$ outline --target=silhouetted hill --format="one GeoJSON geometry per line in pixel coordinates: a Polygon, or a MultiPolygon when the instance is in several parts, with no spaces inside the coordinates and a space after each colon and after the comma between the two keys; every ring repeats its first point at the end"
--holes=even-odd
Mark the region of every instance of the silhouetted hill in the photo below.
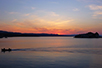
{"type": "Polygon", "coordinates": [[[0,29],[0,37],[2,38],[3,37],[7,38],[8,37],[18,36],[22,34],[20,33],[14,32],[2,31],[0,29]]]}
{"type": "Polygon", "coordinates": [[[6,37],[4,38],[11,37],[41,37],[42,36],[46,37],[51,36],[51,37],[56,36],[56,37],[61,36],[66,36],[64,37],[69,36],[67,37],[72,36],[76,36],[74,35],[64,35],[52,34],[43,33],[39,34],[35,33],[24,33],[12,32],[4,31],[0,30],[0,38],[6,37]]]}
{"type": "Polygon", "coordinates": [[[96,33],[89,32],[84,34],[79,34],[74,37],[77,38],[102,38],[102,36],[99,35],[97,31],[96,33]]]}

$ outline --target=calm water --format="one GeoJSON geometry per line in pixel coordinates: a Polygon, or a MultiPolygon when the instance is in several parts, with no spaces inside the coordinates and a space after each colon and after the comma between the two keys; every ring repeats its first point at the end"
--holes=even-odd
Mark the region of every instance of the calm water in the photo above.
{"type": "Polygon", "coordinates": [[[102,68],[102,39],[78,39],[70,37],[12,37],[14,38],[10,38],[4,39],[6,38],[0,39],[0,48],[12,48],[13,51],[9,52],[0,52],[0,68],[102,68]]]}

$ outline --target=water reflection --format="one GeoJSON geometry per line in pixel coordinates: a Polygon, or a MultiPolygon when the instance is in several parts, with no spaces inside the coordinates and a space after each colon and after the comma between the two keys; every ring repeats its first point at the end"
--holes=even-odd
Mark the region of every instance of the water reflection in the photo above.
{"type": "Polygon", "coordinates": [[[0,63],[0,68],[5,68],[3,67],[8,68],[6,67],[11,68],[18,68],[16,67],[23,68],[21,67],[26,68],[35,68],[33,67],[38,68],[69,68],[67,67],[72,68],[98,68],[96,67],[100,68],[102,67],[101,64],[102,62],[101,61],[102,59],[98,57],[102,57],[102,55],[98,55],[98,56],[94,54],[90,54],[76,53],[60,52],[48,52],[42,51],[44,52],[40,51],[21,51],[23,52],[18,51],[14,51],[9,53],[8,52],[4,54],[2,53],[0,56],[1,57],[0,60],[1,60],[0,63]],[[1,62],[4,61],[6,62],[1,62]],[[5,64],[6,63],[8,64],[5,64]]]}
{"type": "MultiPolygon", "coordinates": [[[[67,48],[55,47],[56,48],[52,47],[45,48],[47,47],[43,48],[31,48],[17,49],[13,49],[10,51],[7,52],[16,51],[34,51],[47,52],[63,52],[74,53],[78,53],[91,54],[95,54],[102,55],[102,48],[67,48]]],[[[4,53],[8,51],[2,51],[0,52],[4,52],[4,53]]]]}
{"type": "Polygon", "coordinates": [[[37,37],[31,38],[27,37],[29,38],[14,38],[0,39],[0,48],[10,48],[13,50],[10,52],[4,52],[6,53],[0,52],[0,68],[102,68],[102,51],[102,47],[101,43],[102,39],[76,39],[69,37],[37,37]]]}

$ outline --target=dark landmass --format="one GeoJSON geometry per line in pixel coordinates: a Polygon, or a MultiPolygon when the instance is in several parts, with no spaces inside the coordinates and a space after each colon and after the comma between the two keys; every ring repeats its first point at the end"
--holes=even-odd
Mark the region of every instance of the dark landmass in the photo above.
{"type": "Polygon", "coordinates": [[[64,35],[52,34],[43,33],[39,34],[35,33],[25,33],[13,32],[4,31],[0,30],[0,38],[4,38],[13,37],[49,37],[49,36],[53,37],[57,37],[62,36],[60,37],[65,37],[76,36],[74,35],[64,35]]]}
{"type": "Polygon", "coordinates": [[[99,35],[97,31],[96,33],[89,32],[88,33],[75,35],[74,38],[102,38],[102,36],[99,35]]]}

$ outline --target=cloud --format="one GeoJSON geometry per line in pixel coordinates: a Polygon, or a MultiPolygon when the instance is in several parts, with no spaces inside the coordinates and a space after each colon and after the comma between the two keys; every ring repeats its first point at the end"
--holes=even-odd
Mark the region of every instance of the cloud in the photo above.
{"type": "Polygon", "coordinates": [[[37,9],[35,7],[31,7],[32,10],[37,9]]]}
{"type": "Polygon", "coordinates": [[[102,15],[102,11],[98,11],[94,12],[93,16],[95,16],[102,15]]]}
{"type": "Polygon", "coordinates": [[[59,16],[59,14],[57,14],[54,12],[49,12],[49,15],[54,16],[59,16]]]}
{"type": "MultiPolygon", "coordinates": [[[[69,23],[73,21],[72,19],[66,20],[57,19],[52,21],[53,20],[48,20],[44,18],[36,17],[38,16],[33,16],[32,19],[30,18],[20,20],[14,19],[12,21],[8,21],[8,22],[2,25],[4,27],[0,27],[0,29],[9,30],[10,31],[25,32],[30,33],[28,32],[33,33],[62,33],[60,34],[64,33],[62,34],[69,33],[68,31],[72,28],[68,27],[71,25],[69,24],[68,26],[68,22],[69,23]],[[8,28],[3,28],[6,27],[8,28]]],[[[30,14],[29,17],[31,16],[30,14]]]]}
{"type": "MultiPolygon", "coordinates": [[[[24,14],[25,13],[20,13],[23,19],[19,19],[21,20],[15,18],[14,20],[14,18],[10,21],[7,22],[7,24],[3,25],[3,27],[1,27],[0,28],[1,29],[12,31],[26,32],[29,33],[29,32],[32,33],[55,33],[66,34],[70,34],[78,31],[76,28],[74,31],[74,28],[73,23],[74,19],[65,19],[65,16],[63,19],[63,16],[61,16],[55,12],[51,11],[41,11],[43,12],[38,12],[38,14],[34,13],[30,13],[24,14]],[[39,16],[41,15],[37,15],[40,13],[45,15],[39,16]],[[3,28],[6,27],[8,28],[3,28]],[[28,17],[25,17],[26,16],[28,17]]],[[[15,14],[15,12],[13,12],[10,14],[15,14]]]]}
{"type": "Polygon", "coordinates": [[[16,22],[18,20],[16,19],[15,19],[10,22],[16,22]]]}
{"type": "MultiPolygon", "coordinates": [[[[20,32],[25,33],[43,33],[56,34],[60,33],[61,34],[74,34],[80,31],[80,29],[76,29],[72,28],[73,29],[67,28],[68,29],[57,28],[57,25],[56,28],[44,27],[45,26],[41,27],[37,27],[36,23],[32,23],[35,21],[25,20],[22,22],[17,21],[19,22],[17,22],[15,18],[13,21],[16,21],[16,23],[11,22],[10,21],[8,25],[8,23],[4,23],[4,22],[0,25],[0,29],[10,31],[20,32]],[[25,21],[26,21],[26,22],[25,23],[25,21]],[[5,29],[5,27],[6,27],[6,28],[5,29]]],[[[41,24],[40,22],[39,24],[41,24]]],[[[0,23],[1,23],[1,22],[0,21],[0,23]]]]}
{"type": "Polygon", "coordinates": [[[35,27],[31,29],[29,29],[29,31],[37,33],[42,33],[55,34],[59,34],[57,33],[64,34],[74,34],[82,32],[85,32],[79,29],[78,30],[76,29],[63,29],[51,28],[43,28],[45,27],[41,28],[37,28],[35,27]]]}
{"type": "Polygon", "coordinates": [[[54,21],[45,19],[39,17],[33,16],[32,20],[31,18],[27,19],[29,18],[21,20],[13,19],[11,23],[11,21],[8,21],[8,22],[4,24],[5,23],[1,23],[0,28],[1,29],[9,31],[12,31],[26,33],[24,32],[29,33],[47,33],[52,34],[50,33],[56,34],[60,33],[61,34],[74,34],[86,31],[84,29],[80,29],[78,26],[78,28],[72,25],[74,24],[71,24],[75,21],[72,19],[68,19],[64,20],[66,19],[62,19],[52,20],[54,21]],[[8,28],[5,28],[6,27],[8,28]]]}
{"type": "Polygon", "coordinates": [[[89,5],[88,7],[92,10],[102,10],[102,6],[98,5],[89,5]]]}
{"type": "Polygon", "coordinates": [[[102,0],[76,0],[79,1],[83,2],[86,3],[84,2],[89,3],[102,3],[102,0]]]}
{"type": "Polygon", "coordinates": [[[102,5],[89,5],[86,7],[89,7],[91,11],[92,9],[93,11],[93,15],[92,15],[94,19],[98,19],[96,18],[101,19],[102,19],[102,5]]]}
{"type": "Polygon", "coordinates": [[[97,11],[93,12],[93,18],[96,19],[102,19],[102,11],[97,11]]]}
{"type": "Polygon", "coordinates": [[[57,2],[50,2],[54,4],[60,4],[57,2]]]}
{"type": "Polygon", "coordinates": [[[79,11],[79,9],[78,8],[74,8],[73,11],[79,11]]]}
{"type": "Polygon", "coordinates": [[[55,12],[51,11],[40,10],[36,12],[36,14],[42,16],[46,16],[50,17],[53,16],[54,17],[61,16],[55,12]]]}
{"type": "Polygon", "coordinates": [[[29,14],[24,14],[24,16],[29,16],[31,14],[27,13],[29,14]]]}
{"type": "Polygon", "coordinates": [[[9,14],[18,14],[18,12],[9,12],[9,14]]]}

